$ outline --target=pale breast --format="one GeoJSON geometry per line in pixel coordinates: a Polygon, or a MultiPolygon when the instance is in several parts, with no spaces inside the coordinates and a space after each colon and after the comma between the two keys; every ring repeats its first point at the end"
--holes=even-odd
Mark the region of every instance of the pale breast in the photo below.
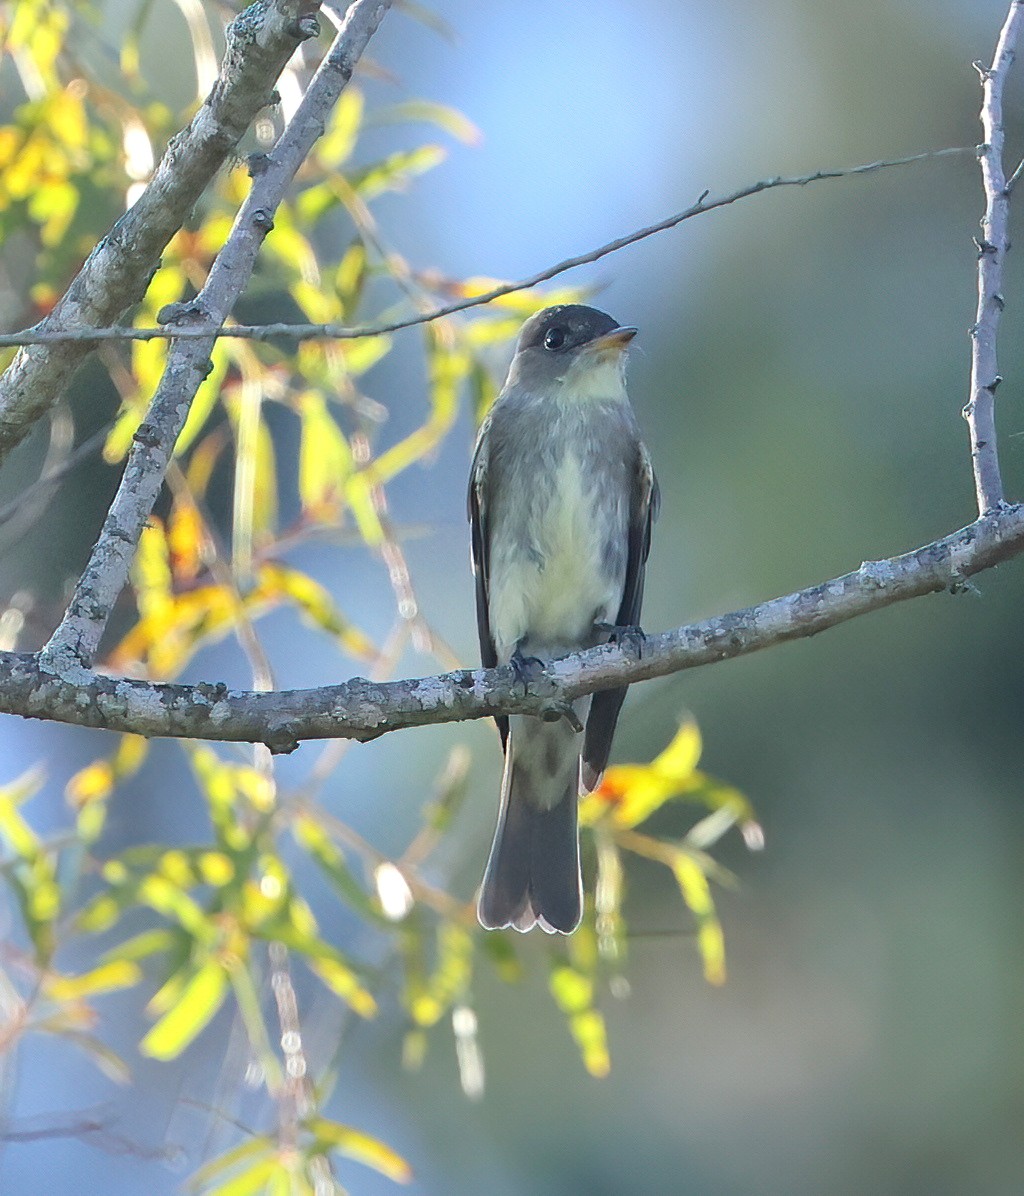
{"type": "Polygon", "coordinates": [[[494,535],[491,548],[490,611],[491,628],[499,659],[507,659],[518,643],[535,653],[545,655],[591,642],[594,621],[610,622],[615,619],[622,598],[626,556],[626,497],[603,463],[590,454],[559,447],[545,463],[549,467],[538,472],[528,490],[502,504],[515,532],[511,535],[494,535]]]}

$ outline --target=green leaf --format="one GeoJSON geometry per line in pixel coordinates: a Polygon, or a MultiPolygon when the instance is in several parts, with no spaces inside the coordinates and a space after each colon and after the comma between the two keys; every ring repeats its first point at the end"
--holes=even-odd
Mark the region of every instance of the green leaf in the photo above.
{"type": "Polygon", "coordinates": [[[200,1034],[221,1007],[229,987],[226,974],[221,964],[211,959],[201,966],[185,985],[175,1003],[144,1037],[139,1046],[142,1053],[165,1061],[176,1057],[200,1034]]]}

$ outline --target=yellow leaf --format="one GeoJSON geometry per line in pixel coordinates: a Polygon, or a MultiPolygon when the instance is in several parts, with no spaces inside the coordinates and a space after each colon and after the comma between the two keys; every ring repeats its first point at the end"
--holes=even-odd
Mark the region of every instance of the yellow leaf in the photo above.
{"type": "Polygon", "coordinates": [[[317,146],[317,155],[321,162],[334,168],[341,166],[349,157],[354,148],[362,121],[364,106],[363,94],[359,89],[350,85],[345,89],[335,107],[327,129],[317,146]]]}
{"type": "Polygon", "coordinates": [[[661,776],[678,784],[688,780],[696,768],[702,752],[702,742],[699,728],[694,720],[686,719],[682,724],[670,743],[652,762],[651,768],[661,776]]]}
{"type": "Polygon", "coordinates": [[[364,633],[350,623],[337,607],[327,589],[303,572],[272,560],[262,565],[259,571],[259,589],[269,595],[283,594],[294,602],[309,622],[332,635],[345,650],[362,659],[371,660],[377,657],[376,647],[364,633]]]}
{"type": "Polygon", "coordinates": [[[0,834],[15,855],[24,860],[33,860],[38,856],[42,846],[38,837],[18,811],[18,806],[36,793],[42,784],[43,775],[40,769],[31,769],[22,774],[18,779],[0,787],[0,834]]]}
{"type": "Polygon", "coordinates": [[[173,577],[180,582],[193,582],[202,570],[206,535],[204,522],[197,506],[190,501],[182,500],[176,502],[168,523],[167,540],[173,577]]]}
{"type": "Polygon", "coordinates": [[[377,1171],[395,1182],[406,1183],[412,1179],[412,1171],[408,1163],[391,1148],[377,1138],[358,1130],[317,1116],[305,1123],[304,1128],[314,1135],[317,1147],[321,1150],[336,1151],[377,1171]]]}
{"type": "Polygon", "coordinates": [[[46,979],[44,985],[47,996],[56,1001],[71,1001],[133,986],[141,980],[143,974],[137,964],[124,960],[106,962],[80,976],[53,976],[46,979]]]}
{"type": "Polygon", "coordinates": [[[139,1048],[142,1053],[165,1061],[177,1056],[193,1041],[212,1019],[222,1005],[228,989],[228,980],[222,967],[216,961],[209,961],[199,968],[183,988],[175,1003],[142,1039],[139,1048]]]}
{"type": "Polygon", "coordinates": [[[567,1018],[570,1030],[577,1045],[587,1072],[599,1079],[611,1071],[604,1018],[593,1005],[594,986],[590,978],[574,968],[563,965],[553,969],[550,979],[550,988],[557,1004],[567,1018]]]}
{"type": "Polygon", "coordinates": [[[352,474],[353,458],[350,446],[328,410],[323,395],[309,389],[299,398],[298,407],[302,426],[299,455],[299,493],[304,511],[313,518],[337,518],[346,480],[352,474]]]}
{"type": "Polygon", "coordinates": [[[356,1013],[365,1018],[374,1017],[377,1011],[377,1004],[374,998],[362,985],[352,970],[332,959],[316,959],[308,961],[310,969],[334,992],[346,1002],[356,1013]]]}
{"type": "Polygon", "coordinates": [[[697,924],[698,945],[702,956],[705,977],[710,984],[721,985],[726,979],[724,936],[716,912],[707,877],[697,863],[681,852],[673,862],[673,871],[685,902],[693,914],[697,924]]]}
{"type": "MultiPolygon", "coordinates": [[[[250,1161],[250,1166],[234,1178],[255,1176],[262,1182],[270,1172],[258,1170],[269,1165],[276,1169],[278,1165],[276,1155],[277,1143],[268,1136],[250,1137],[237,1146],[214,1159],[195,1172],[188,1182],[187,1189],[191,1192],[201,1192],[217,1177],[234,1168],[244,1161],[250,1161]]],[[[222,1184],[211,1191],[216,1196],[222,1196],[226,1189],[222,1184]]],[[[263,1191],[262,1186],[248,1189],[253,1192],[263,1191]]]]}
{"type": "Polygon", "coordinates": [[[584,825],[593,825],[607,815],[614,826],[628,828],[635,827],[646,820],[667,801],[695,787],[699,777],[696,767],[701,751],[700,731],[692,720],[685,720],[670,743],[649,765],[614,765],[608,768],[599,787],[581,802],[580,817],[584,825]]]}

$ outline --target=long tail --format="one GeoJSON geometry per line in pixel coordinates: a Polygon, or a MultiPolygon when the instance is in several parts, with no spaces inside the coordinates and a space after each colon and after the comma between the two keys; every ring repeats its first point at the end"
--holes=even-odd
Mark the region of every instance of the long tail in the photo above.
{"type": "Polygon", "coordinates": [[[579,925],[582,912],[582,892],[577,823],[579,768],[579,740],[566,722],[549,723],[514,716],[507,745],[498,822],[478,902],[478,918],[485,928],[498,929],[510,926],[525,932],[538,923],[544,931],[570,933],[579,925]]]}

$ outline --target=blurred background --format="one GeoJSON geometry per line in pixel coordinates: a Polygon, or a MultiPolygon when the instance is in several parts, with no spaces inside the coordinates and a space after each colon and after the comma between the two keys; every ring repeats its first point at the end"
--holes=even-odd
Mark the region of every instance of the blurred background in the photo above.
{"type": "MultiPolygon", "coordinates": [[[[704,982],[689,919],[664,871],[630,860],[628,997],[601,994],[613,1064],[607,1079],[591,1079],[546,991],[547,941],[524,943],[525,980],[508,987],[482,969],[473,988],[488,1088],[476,1104],[461,1094],[452,1037],[440,1026],[419,1072],[401,1069],[403,1015],[392,1002],[373,1023],[346,1025],[335,1001],[311,992],[303,1011],[308,1051],[326,1060],[342,1047],[331,1113],[383,1138],[413,1163],[412,1192],[547,1196],[575,1193],[1019,1193],[1024,1162],[1024,936],[1021,931],[1023,654],[1019,635],[1021,563],[980,575],[970,593],[923,598],[785,647],[635,688],[624,711],[614,758],[647,761],[668,742],[684,710],[700,721],[707,769],[748,795],[765,830],[766,850],[751,856],[735,834],[715,850],[741,883],[717,894],[726,937],[729,981],[719,989],[704,982]]],[[[757,602],[917,546],[972,520],[975,504],[964,420],[981,186],[971,154],[755,196],[572,273],[568,282],[595,288],[594,303],[639,329],[629,382],[664,497],[648,577],[644,627],[655,631],[757,602]]],[[[387,238],[408,260],[452,276],[522,277],[713,195],[762,179],[976,143],[980,92],[972,60],[989,60],[1008,5],[1001,0],[867,0],[859,5],[615,0],[441,0],[434,9],[455,34],[451,40],[394,11],[372,43],[364,83],[371,103],[423,96],[459,108],[483,133],[478,145],[449,141],[445,163],[374,209],[387,238]]],[[[225,1012],[177,1065],[159,1065],[129,1054],[145,1024],[136,993],[103,1001],[104,1036],[130,1057],[137,1083],[120,1090],[60,1040],[26,1038],[7,1090],[11,1126],[53,1125],[99,1108],[117,1133],[105,1144],[74,1136],[7,1143],[0,1160],[0,1189],[11,1192],[173,1193],[200,1159],[225,1146],[225,1127],[210,1108],[236,1109],[245,1060],[225,1012]]],[[[468,897],[484,864],[497,798],[500,749],[489,725],[417,730],[350,751],[322,800],[383,852],[402,850],[453,744],[472,750],[469,797],[440,856],[446,885],[468,897]]],[[[475,423],[468,400],[439,452],[389,487],[422,612],[467,666],[477,661],[463,494],[475,423]]],[[[44,639],[95,535],[118,472],[96,463],[72,474],[45,518],[0,557],[0,597],[35,595],[24,648],[44,639]]],[[[194,840],[206,824],[177,748],[157,743],[144,768],[113,799],[111,843],[194,840]]],[[[4,780],[43,760],[50,781],[26,810],[43,830],[65,824],[64,781],[106,747],[98,734],[7,719],[0,728],[4,780]]],[[[385,636],[395,609],[384,567],[362,551],[306,545],[298,557],[372,637],[385,636]]],[[[1020,268],[1010,257],[1000,348],[999,428],[1008,499],[1024,496],[1020,268]]],[[[149,85],[176,111],[195,91],[191,44],[179,9],[155,3],[139,44],[149,85]]],[[[388,410],[385,443],[419,424],[426,404],[418,333],[408,332],[360,387],[388,410]]],[[[288,619],[270,616],[264,638],[280,686],[326,684],[361,670],[288,619]]],[[[249,683],[242,654],[228,641],[202,654],[185,676],[249,683]]],[[[117,410],[86,368],[72,398],[83,437],[117,410]]],[[[31,437],[0,475],[3,502],[37,475],[46,437],[31,437]]],[[[1023,72],[1007,93],[1009,170],[1024,152],[1023,72]]],[[[326,890],[316,905],[326,937],[372,956],[373,940],[332,917],[326,890]]],[[[340,1175],[355,1193],[390,1191],[388,1181],[352,1165],[340,1175]]],[[[279,765],[284,782],[307,773],[316,748],[306,745],[279,765]]],[[[432,660],[409,650],[394,675],[437,671],[432,660]]],[[[121,17],[111,1],[100,30],[116,47],[121,17]]],[[[393,144],[383,128],[365,152],[393,144]]]]}

